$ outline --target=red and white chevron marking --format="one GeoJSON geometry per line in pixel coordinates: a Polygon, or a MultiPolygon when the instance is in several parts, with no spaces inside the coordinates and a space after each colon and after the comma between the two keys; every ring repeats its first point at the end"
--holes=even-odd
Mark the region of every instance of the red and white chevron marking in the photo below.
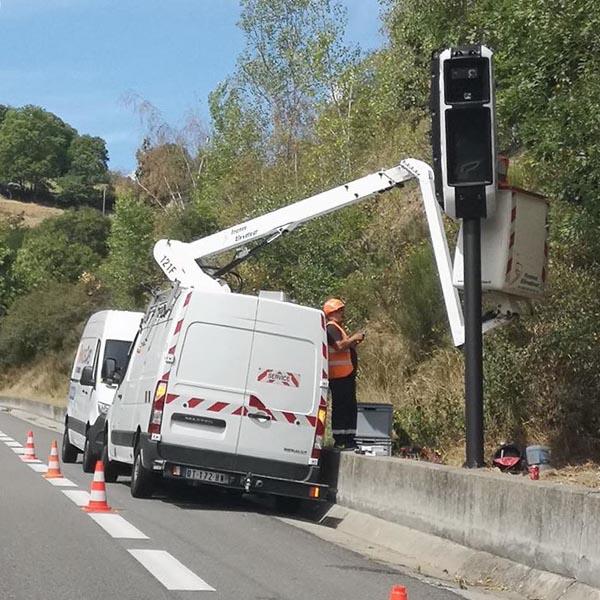
{"type": "MultiPolygon", "coordinates": [[[[192,296],[192,291],[187,293],[187,294],[183,304],[183,309],[181,319],[176,324],[167,354],[173,356],[176,350],[183,324],[186,311],[192,296]]],[[[169,381],[170,373],[174,363],[169,364],[165,373],[160,380],[169,381]]],[[[172,394],[168,394],[166,402],[170,402],[169,398],[172,394]]]]}
{"type": "Polygon", "coordinates": [[[317,421],[317,416],[299,414],[289,411],[281,411],[268,408],[257,396],[251,395],[248,400],[248,406],[220,401],[213,401],[201,398],[172,394],[167,394],[165,402],[169,404],[176,402],[183,409],[194,409],[200,406],[201,410],[213,413],[219,413],[224,415],[247,416],[250,408],[263,411],[270,417],[272,421],[296,425],[304,425],[312,427],[316,427],[317,421]]]}

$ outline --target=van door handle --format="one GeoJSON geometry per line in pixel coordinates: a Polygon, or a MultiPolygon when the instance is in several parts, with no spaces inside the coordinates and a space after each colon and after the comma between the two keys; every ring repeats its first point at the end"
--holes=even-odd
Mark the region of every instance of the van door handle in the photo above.
{"type": "Polygon", "coordinates": [[[261,412],[257,412],[255,413],[248,413],[247,417],[257,420],[261,421],[259,420],[270,421],[272,417],[265,413],[261,412]]]}

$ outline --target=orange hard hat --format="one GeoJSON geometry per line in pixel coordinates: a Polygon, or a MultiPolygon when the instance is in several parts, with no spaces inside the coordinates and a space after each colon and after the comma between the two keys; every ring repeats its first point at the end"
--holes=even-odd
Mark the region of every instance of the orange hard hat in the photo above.
{"type": "Polygon", "coordinates": [[[344,307],[345,305],[343,301],[337,298],[331,298],[324,303],[323,307],[323,311],[327,317],[332,313],[344,307]]]}

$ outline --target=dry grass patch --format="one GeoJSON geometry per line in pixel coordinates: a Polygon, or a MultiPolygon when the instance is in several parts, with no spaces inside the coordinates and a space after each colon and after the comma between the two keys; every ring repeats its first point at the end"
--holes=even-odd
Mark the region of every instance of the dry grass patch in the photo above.
{"type": "Polygon", "coordinates": [[[10,368],[4,372],[0,381],[0,395],[34,400],[58,406],[66,406],[69,383],[69,377],[65,370],[64,361],[50,355],[33,364],[10,368]]]}
{"type": "Polygon", "coordinates": [[[58,216],[64,212],[62,209],[44,206],[33,203],[27,203],[0,197],[0,220],[5,220],[11,218],[22,216],[24,225],[29,227],[33,227],[50,217],[58,216]]]}

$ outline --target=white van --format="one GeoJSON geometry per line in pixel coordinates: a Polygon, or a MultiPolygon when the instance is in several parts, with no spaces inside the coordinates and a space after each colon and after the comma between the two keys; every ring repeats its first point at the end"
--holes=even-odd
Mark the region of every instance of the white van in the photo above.
{"type": "Polygon", "coordinates": [[[151,495],[157,476],[287,497],[322,499],[327,486],[319,485],[319,459],[325,427],[328,381],[325,319],[321,311],[275,299],[268,295],[251,296],[176,288],[153,301],[145,316],[127,370],[108,415],[108,454],[105,475],[109,481],[116,479],[121,462],[132,466],[131,494],[137,498],[151,495]]]}
{"type": "Polygon", "coordinates": [[[96,461],[102,451],[105,416],[112,402],[117,386],[125,371],[131,345],[139,328],[144,313],[112,310],[95,313],[89,318],[83,332],[71,372],[68,402],[62,448],[62,461],[68,463],[76,462],[78,452],[83,452],[83,471],[92,472],[96,461]]]}

